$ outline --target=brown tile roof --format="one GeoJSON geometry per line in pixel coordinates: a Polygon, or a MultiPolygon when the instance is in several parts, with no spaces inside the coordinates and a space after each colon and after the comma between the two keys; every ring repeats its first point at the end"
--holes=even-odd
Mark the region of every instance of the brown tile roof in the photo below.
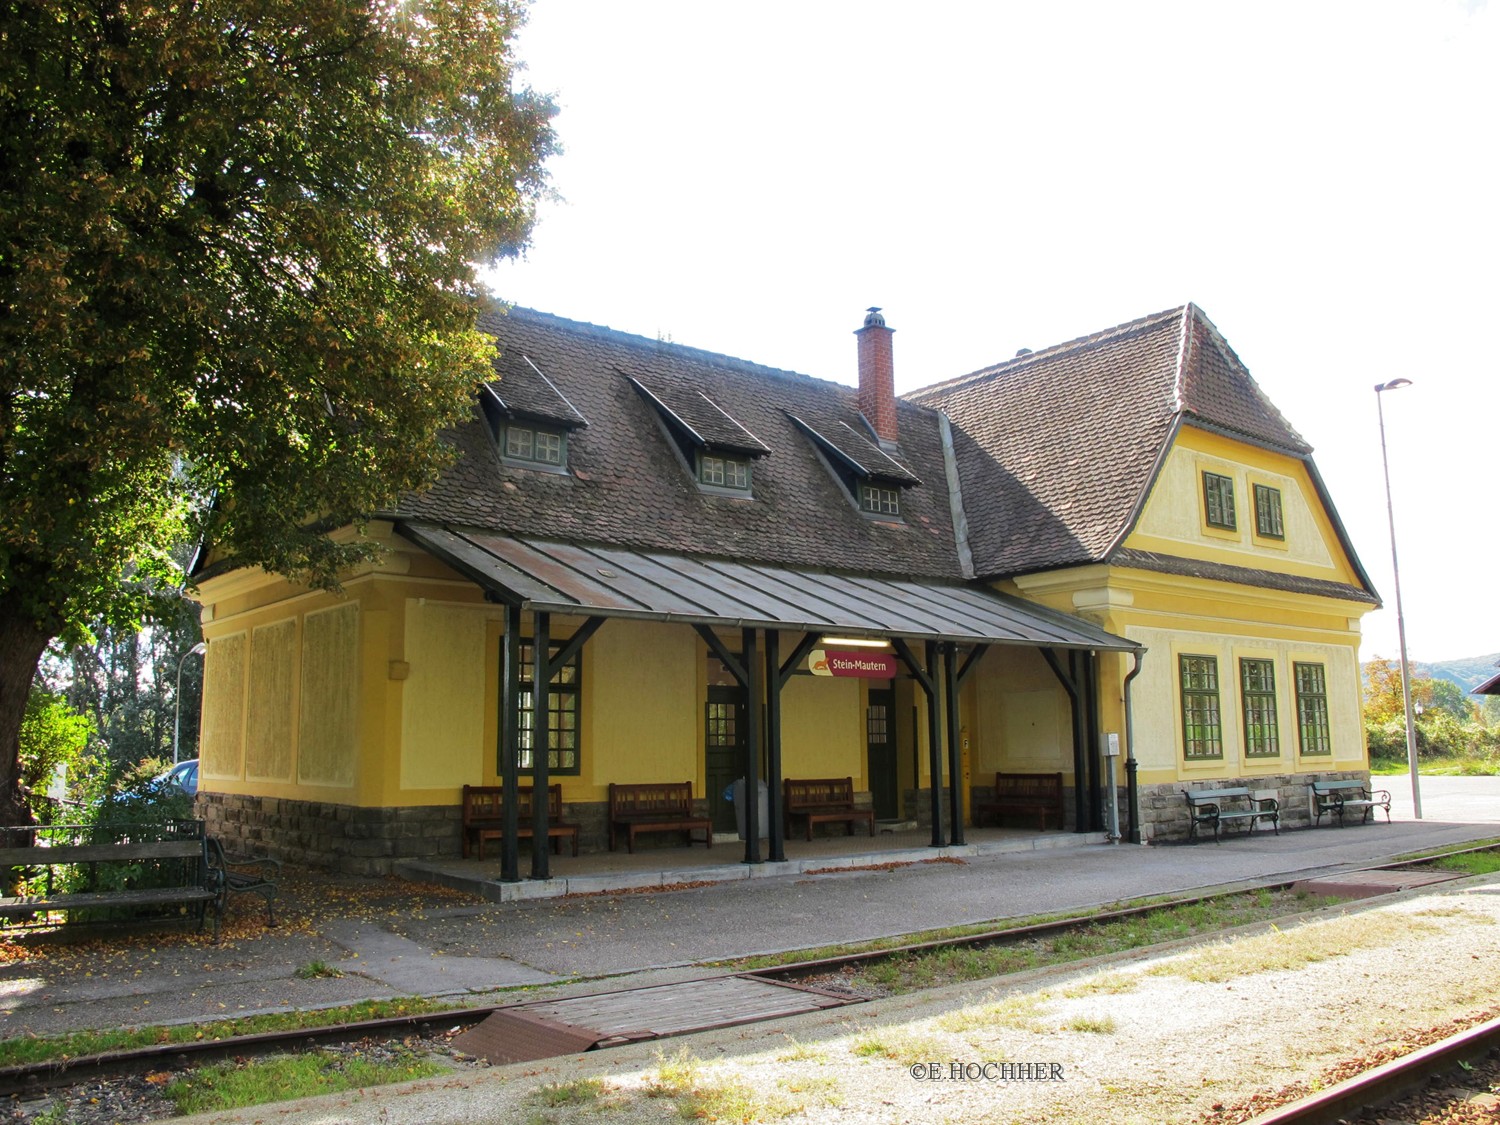
{"type": "Polygon", "coordinates": [[[514,309],[509,314],[484,316],[480,326],[495,334],[505,355],[524,355],[538,366],[589,425],[568,435],[568,474],[534,471],[502,464],[481,420],[461,427],[452,435],[461,457],[430,491],[403,499],[396,514],[412,519],[537,537],[881,574],[958,579],[961,575],[946,485],[938,415],[911,403],[900,403],[900,459],[923,484],[903,491],[901,522],[878,521],[862,516],[789,412],[831,426],[863,427],[853,388],[528,310],[514,309]],[[659,426],[654,412],[626,375],[681,402],[700,391],[771,451],[753,462],[753,500],[700,491],[659,426]]]}
{"type": "Polygon", "coordinates": [[[1262,588],[1356,601],[1377,606],[1381,603],[1375,593],[1338,582],[1311,578],[1279,572],[1197,560],[1132,549],[1122,549],[1111,555],[1110,563],[1122,567],[1209,579],[1262,588]]]}
{"type": "Polygon", "coordinates": [[[1173,310],[1011,360],[907,395],[911,401],[942,410],[950,416],[975,569],[981,575],[1010,574],[1101,560],[1120,537],[1144,491],[1173,428],[1177,412],[1177,368],[1182,310],[1173,310]]]}
{"type": "Polygon", "coordinates": [[[1206,315],[1191,303],[1011,360],[907,395],[909,400],[944,411],[951,419],[975,571],[981,575],[1007,575],[1092,562],[1121,561],[1117,549],[1132,526],[1178,425],[1191,424],[1308,460],[1311,449],[1263,393],[1206,315]]]}
{"type": "Polygon", "coordinates": [[[1324,496],[1308,446],[1268,400],[1207,318],[1189,305],[1137,320],[915,392],[898,402],[900,446],[882,449],[859,413],[854,388],[521,308],[481,318],[502,345],[500,392],[536,411],[587,422],[568,436],[568,473],[537,471],[502,463],[480,417],[453,433],[461,458],[430,491],[402,499],[399,517],[489,532],[776,564],[928,578],[992,577],[1102,562],[1373,602],[1369,586],[1309,583],[1267,571],[1205,565],[1120,550],[1178,425],[1193,424],[1302,457],[1324,496]],[[701,490],[639,383],[709,442],[767,453],[753,460],[753,500],[701,490]],[[879,522],[860,513],[834,474],[849,472],[848,460],[901,487],[902,520],[879,522]],[[968,570],[955,537],[938,409],[949,415],[973,567],[968,570]]]}

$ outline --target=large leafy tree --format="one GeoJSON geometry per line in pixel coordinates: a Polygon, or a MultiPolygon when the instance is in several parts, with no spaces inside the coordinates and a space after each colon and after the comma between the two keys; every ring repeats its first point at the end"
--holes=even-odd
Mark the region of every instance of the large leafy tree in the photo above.
{"type": "Polygon", "coordinates": [[[518,0],[0,0],[0,824],[24,817],[16,789],[18,732],[37,660],[50,640],[79,641],[94,622],[128,626],[151,594],[180,582],[172,549],[205,536],[234,559],[328,584],[357,548],[323,534],[429,481],[444,461],[438,431],[465,413],[488,366],[488,343],[475,329],[475,268],[524,246],[553,142],[550,102],[516,85],[510,42],[523,15],[518,0]]]}

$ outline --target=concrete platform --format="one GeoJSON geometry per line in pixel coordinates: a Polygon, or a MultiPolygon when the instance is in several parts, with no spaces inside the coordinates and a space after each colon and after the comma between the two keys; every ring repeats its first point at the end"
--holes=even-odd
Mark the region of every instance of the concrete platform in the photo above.
{"type": "Polygon", "coordinates": [[[809,874],[820,874],[988,856],[1084,848],[1108,842],[1104,833],[1032,832],[1018,829],[968,828],[964,845],[932,847],[924,834],[914,830],[870,836],[832,836],[786,842],[787,860],[779,862],[744,863],[745,843],[715,841],[715,847],[645,847],[633,854],[623,851],[549,857],[550,879],[525,878],[531,863],[529,839],[521,854],[522,882],[500,882],[498,858],[403,861],[396,865],[395,874],[415,881],[435,883],[501,903],[655,888],[675,888],[809,874]]]}

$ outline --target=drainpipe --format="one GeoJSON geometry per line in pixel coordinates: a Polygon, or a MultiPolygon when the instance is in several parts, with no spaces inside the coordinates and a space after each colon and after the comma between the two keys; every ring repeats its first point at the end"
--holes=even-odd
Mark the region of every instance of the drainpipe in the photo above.
{"type": "Polygon", "coordinates": [[[1144,654],[1143,649],[1133,652],[1134,666],[1123,681],[1123,701],[1125,716],[1126,762],[1128,821],[1128,838],[1131,843],[1141,844],[1139,810],[1138,765],[1134,750],[1131,686],[1133,680],[1140,673],[1144,654]]]}

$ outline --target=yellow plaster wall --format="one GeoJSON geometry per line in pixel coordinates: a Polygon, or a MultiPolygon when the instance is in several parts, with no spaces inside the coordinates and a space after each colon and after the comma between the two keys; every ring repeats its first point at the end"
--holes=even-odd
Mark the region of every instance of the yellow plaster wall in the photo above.
{"type": "Polygon", "coordinates": [[[686,626],[615,619],[606,622],[586,645],[583,655],[582,774],[578,779],[561,778],[565,800],[606,800],[608,782],[694,781],[695,793],[701,796],[704,784],[702,760],[702,706],[698,687],[703,675],[698,637],[686,626]]]}
{"type": "Polygon", "coordinates": [[[205,782],[223,779],[239,779],[243,773],[247,635],[244,630],[212,638],[205,654],[204,701],[200,732],[200,773],[205,782]]]}
{"type": "Polygon", "coordinates": [[[494,759],[495,745],[485,740],[486,710],[497,706],[497,696],[486,690],[486,668],[497,659],[487,643],[492,614],[481,607],[411,598],[404,603],[404,649],[394,684],[401,697],[400,782],[401,790],[450,789],[483,782],[485,761],[494,759]]]}
{"type": "Polygon", "coordinates": [[[1035,650],[998,645],[988,651],[964,688],[965,695],[973,697],[973,729],[969,730],[973,783],[990,785],[997,770],[1072,773],[1072,723],[1069,699],[1046,663],[1035,650]]]}
{"type": "Polygon", "coordinates": [[[251,634],[249,681],[249,703],[246,726],[245,778],[257,781],[288,782],[292,781],[294,725],[297,708],[296,690],[298,665],[297,623],[294,618],[256,627],[251,634]]]}
{"type": "Polygon", "coordinates": [[[1150,653],[1133,688],[1134,730],[1142,783],[1301,772],[1361,769],[1367,765],[1359,707],[1357,651],[1343,645],[1323,645],[1194,631],[1130,627],[1126,635],[1149,646],[1150,653]],[[1220,713],[1223,736],[1223,758],[1188,762],[1182,757],[1182,722],[1178,674],[1179,654],[1214,656],[1218,660],[1220,713]],[[1245,757],[1238,662],[1242,658],[1270,659],[1275,669],[1279,754],[1275,757],[1245,757]],[[1293,662],[1322,663],[1325,671],[1333,755],[1305,756],[1300,753],[1292,667],[1293,662]]]}
{"type": "Polygon", "coordinates": [[[1302,461],[1185,426],[1175,441],[1139,519],[1125,545],[1131,548],[1350,583],[1358,582],[1302,461]],[[1210,527],[1205,522],[1202,475],[1205,471],[1228,476],[1234,481],[1237,528],[1233,531],[1210,527]],[[1256,533],[1252,485],[1268,485],[1281,491],[1284,533],[1283,539],[1263,538],[1256,533]]]}
{"type": "Polygon", "coordinates": [[[782,748],[783,776],[793,778],[839,777],[852,776],[855,791],[867,789],[867,752],[864,716],[864,681],[853,678],[802,676],[792,676],[782,691],[782,748]]]}
{"type": "Polygon", "coordinates": [[[358,727],[361,700],[362,664],[360,645],[360,607],[355,602],[305,615],[303,629],[301,695],[304,705],[300,712],[298,780],[303,785],[351,788],[357,775],[358,727]]]}

